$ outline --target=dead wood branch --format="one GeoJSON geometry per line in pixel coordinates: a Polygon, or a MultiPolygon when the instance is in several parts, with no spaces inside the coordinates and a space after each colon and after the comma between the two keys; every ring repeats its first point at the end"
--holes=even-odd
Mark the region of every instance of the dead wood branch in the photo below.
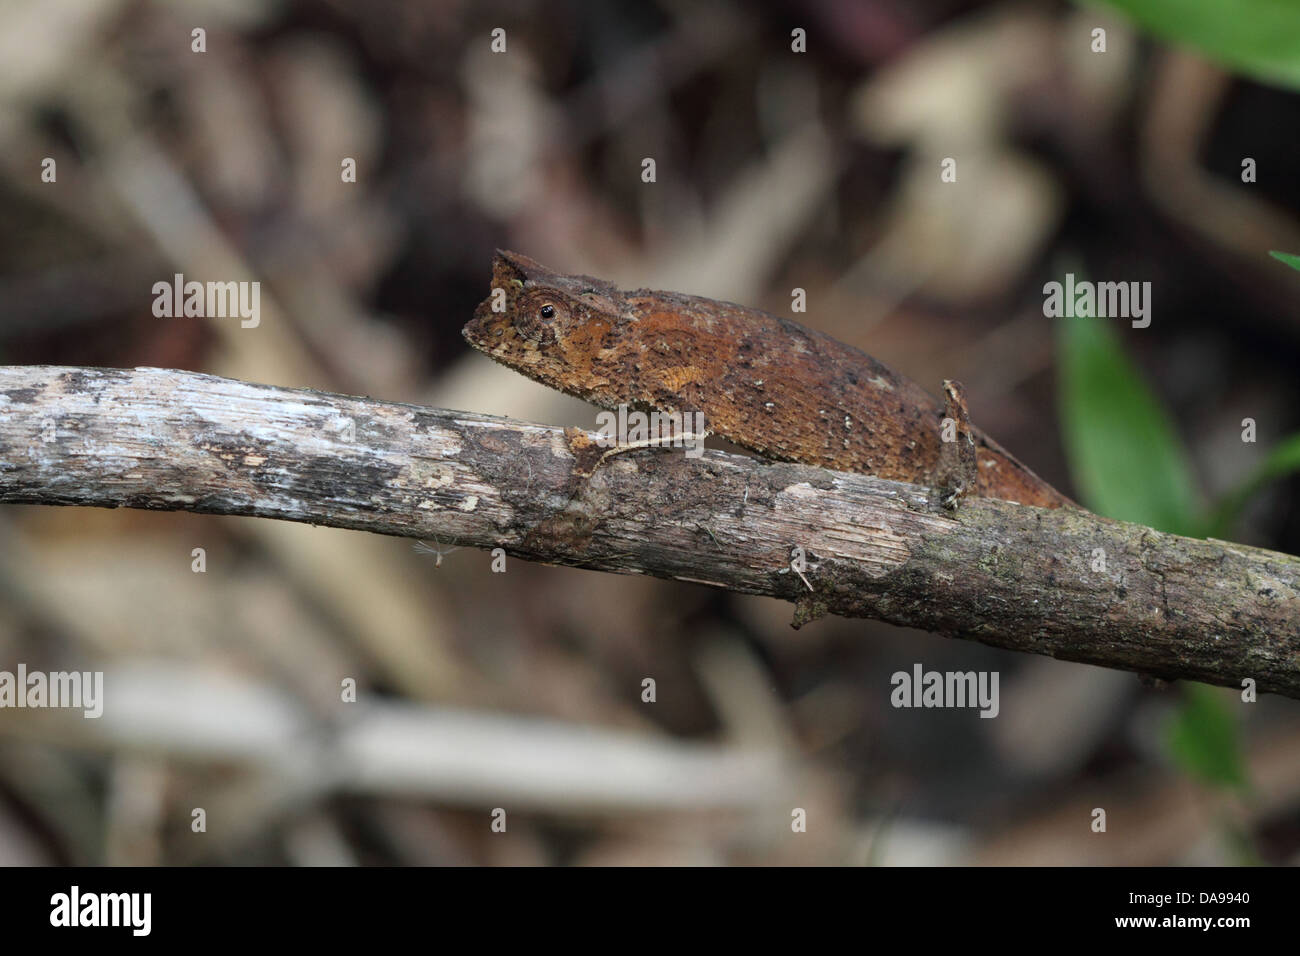
{"type": "Polygon", "coordinates": [[[1260,689],[1300,699],[1300,559],[1251,547],[1178,537],[1068,509],[1050,511],[982,499],[965,502],[956,516],[934,513],[928,489],[804,466],[777,464],[711,451],[694,460],[678,449],[648,449],[614,456],[584,478],[574,455],[594,463],[582,437],[572,440],[557,428],[487,416],[303,390],[276,388],[175,370],[0,367],[0,502],[138,508],[258,516],[492,548],[529,560],[662,577],[795,601],[800,622],[822,613],[875,618],[1002,647],[1147,674],[1234,686],[1252,678],[1260,689]],[[790,569],[796,546],[807,556],[802,573],[790,569]]]}

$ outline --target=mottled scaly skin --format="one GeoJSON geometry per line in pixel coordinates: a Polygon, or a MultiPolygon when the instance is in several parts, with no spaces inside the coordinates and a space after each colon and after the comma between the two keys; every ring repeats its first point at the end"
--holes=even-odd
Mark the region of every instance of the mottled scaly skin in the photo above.
{"type": "MultiPolygon", "coordinates": [[[[859,350],[787,319],[743,306],[675,293],[644,290],[624,291],[593,277],[556,274],[525,256],[499,251],[493,262],[493,289],[504,290],[505,312],[493,312],[494,295],[481,303],[463,332],[468,342],[494,359],[546,385],[612,410],[620,403],[668,412],[703,412],[708,430],[771,459],[803,463],[923,485],[935,485],[944,406],[923,389],[859,350]]],[[[1074,504],[976,428],[972,430],[977,446],[977,495],[1051,508],[1074,504]]]]}

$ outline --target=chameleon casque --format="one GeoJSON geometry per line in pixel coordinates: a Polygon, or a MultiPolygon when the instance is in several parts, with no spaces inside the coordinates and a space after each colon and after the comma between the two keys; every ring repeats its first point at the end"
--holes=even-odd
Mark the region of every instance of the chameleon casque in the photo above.
{"type": "MultiPolygon", "coordinates": [[[[493,264],[493,295],[480,304],[462,332],[469,343],[495,360],[546,385],[608,409],[624,405],[670,413],[703,412],[709,431],[770,459],[807,464],[928,486],[941,485],[941,425],[947,408],[924,389],[859,350],[791,320],[740,305],[672,292],[621,289],[589,276],[559,274],[520,254],[498,251],[493,264]]],[[[976,452],[974,494],[1049,508],[1075,505],[976,427],[967,427],[976,452]]]]}

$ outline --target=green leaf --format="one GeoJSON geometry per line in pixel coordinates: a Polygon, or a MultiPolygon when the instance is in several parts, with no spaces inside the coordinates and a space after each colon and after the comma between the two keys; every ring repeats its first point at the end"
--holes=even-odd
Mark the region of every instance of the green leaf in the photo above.
{"type": "Polygon", "coordinates": [[[1189,683],[1184,686],[1182,703],[1167,727],[1167,742],[1169,752],[1179,767],[1192,776],[1208,784],[1244,790],[1249,786],[1234,716],[1224,704],[1217,689],[1195,683],[1189,683]]]}
{"type": "Polygon", "coordinates": [[[1278,251],[1269,251],[1271,256],[1299,271],[1300,271],[1300,256],[1295,255],[1278,251]]]}
{"type": "Polygon", "coordinates": [[[1266,458],[1247,479],[1220,501],[1211,520],[1209,534],[1214,537],[1225,538],[1231,531],[1245,506],[1260,488],[1270,482],[1300,469],[1300,433],[1291,436],[1272,449],[1266,458]]]}
{"type": "Polygon", "coordinates": [[[1259,80],[1300,90],[1300,4],[1293,0],[1104,0],[1104,4],[1122,12],[1142,27],[1166,41],[1195,48],[1212,59],[1259,80]]]}
{"type": "Polygon", "coordinates": [[[1166,414],[1124,352],[1109,319],[1067,318],[1058,320],[1061,419],[1065,446],[1073,477],[1085,504],[1096,513],[1151,526],[1170,533],[1195,534],[1201,530],[1196,494],[1186,453],[1166,414]]]}

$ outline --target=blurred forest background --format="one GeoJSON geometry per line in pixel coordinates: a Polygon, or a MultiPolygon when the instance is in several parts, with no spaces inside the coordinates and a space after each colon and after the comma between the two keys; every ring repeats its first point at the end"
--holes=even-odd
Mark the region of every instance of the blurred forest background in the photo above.
{"type": "MultiPolygon", "coordinates": [[[[1154,4],[1142,26],[1108,6],[964,0],[821,0],[605,2],[11,0],[0,7],[0,364],[163,366],[593,428],[595,411],[493,364],[464,345],[459,331],[487,290],[493,249],[515,249],[557,270],[738,301],[789,315],[791,288],[807,289],[806,323],[854,344],[936,392],[943,377],[964,381],[974,420],[1054,484],[1113,516],[1300,553],[1300,515],[1285,449],[1299,426],[1300,276],[1267,252],[1300,252],[1300,11],[1260,4],[1154,4]],[[1043,285],[1064,275],[1153,283],[1151,327],[1044,319],[1043,285]],[[190,280],[260,279],[262,323],[153,316],[151,285],[180,271],[190,280]],[[1231,30],[1197,18],[1214,5],[1231,10],[1231,30]],[[957,159],[957,183],[939,182],[943,158],[957,159]],[[340,182],[343,157],[356,159],[357,182],[340,182]],[[657,182],[641,181],[642,158],[656,159],[657,182]],[[1257,422],[1258,442],[1242,442],[1242,419],[1257,422]],[[41,181],[44,158],[57,161],[57,182],[41,181]],[[193,28],[206,30],[206,52],[191,51],[193,28]]],[[[1143,685],[1134,675],[1023,656],[870,622],[826,618],[794,632],[789,605],[680,584],[511,562],[506,575],[489,573],[489,555],[436,541],[441,561],[407,541],[265,520],[12,505],[0,510],[0,669],[106,670],[105,716],[0,710],[0,863],[225,864],[1184,864],[1300,862],[1300,707],[1270,696],[1248,706],[1232,691],[1143,685]],[[892,709],[890,674],[925,669],[999,671],[1002,712],[892,709]],[[339,702],[345,677],[359,681],[359,702],[339,702]],[[1108,832],[1091,832],[1092,808],[1107,809],[1108,832]],[[792,808],[807,810],[807,833],[791,833],[792,808]],[[657,702],[641,702],[643,678],[657,680],[657,702]],[[507,832],[491,833],[493,808],[507,811],[507,832]]]]}

